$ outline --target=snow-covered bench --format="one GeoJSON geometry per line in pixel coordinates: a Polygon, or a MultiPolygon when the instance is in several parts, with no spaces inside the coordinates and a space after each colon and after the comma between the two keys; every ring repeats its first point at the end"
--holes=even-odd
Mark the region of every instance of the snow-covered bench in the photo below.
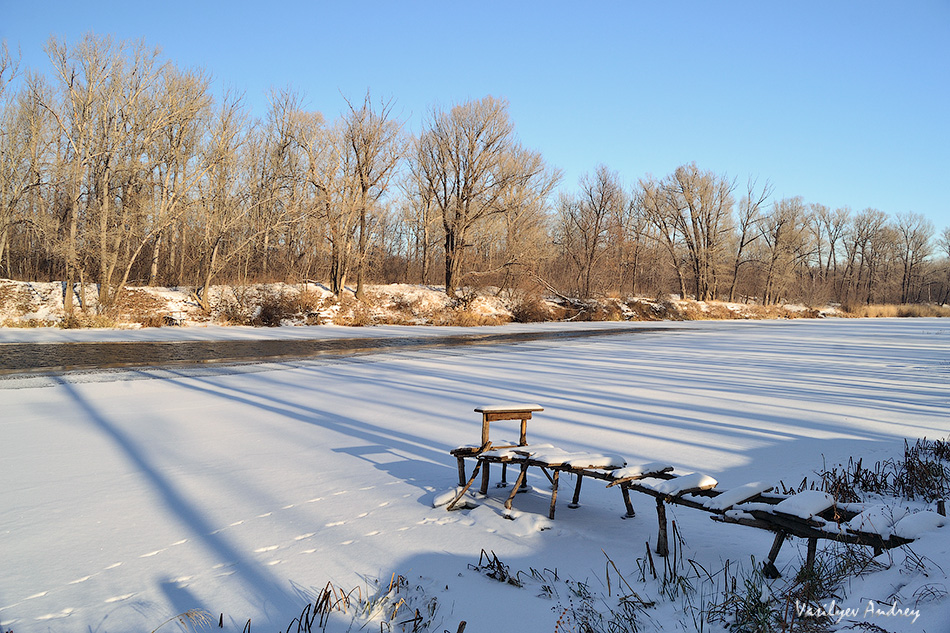
{"type": "Polygon", "coordinates": [[[808,539],[806,568],[813,567],[818,539],[872,546],[876,552],[913,542],[920,531],[948,524],[946,517],[935,512],[899,513],[874,505],[837,503],[829,493],[813,490],[786,495],[772,493],[772,487],[758,481],[727,489],[719,489],[716,479],[700,473],[675,474],[673,466],[660,462],[627,465],[625,458],[605,453],[566,450],[547,444],[530,445],[527,441],[526,424],[532,413],[544,410],[538,405],[495,405],[476,408],[483,416],[482,445],[459,447],[451,452],[458,459],[460,489],[448,505],[448,510],[456,509],[479,473],[483,473],[481,494],[487,494],[490,464],[502,464],[502,486],[506,485],[505,475],[508,465],[520,466],[519,475],[505,503],[505,508],[510,511],[515,494],[524,487],[528,468],[537,466],[552,484],[549,518],[554,519],[560,473],[567,472],[577,477],[571,507],[578,507],[582,480],[587,477],[608,481],[607,487],[620,486],[628,518],[636,515],[628,493],[632,490],[655,497],[659,529],[655,550],[661,557],[668,554],[666,504],[671,503],[701,510],[710,514],[713,520],[767,530],[776,535],[765,565],[765,573],[771,577],[779,576],[774,563],[784,541],[791,536],[808,539]],[[519,443],[504,441],[494,445],[489,437],[490,423],[498,420],[521,420],[521,431],[519,443]],[[464,461],[473,458],[476,463],[470,478],[465,476],[464,461]]]}

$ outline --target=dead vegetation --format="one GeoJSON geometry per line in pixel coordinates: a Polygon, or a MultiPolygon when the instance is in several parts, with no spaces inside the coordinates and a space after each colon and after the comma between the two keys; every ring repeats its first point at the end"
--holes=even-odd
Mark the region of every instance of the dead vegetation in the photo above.
{"type": "Polygon", "coordinates": [[[950,316],[950,307],[919,305],[817,307],[700,301],[679,298],[605,297],[582,300],[561,295],[547,296],[537,291],[503,291],[497,288],[465,289],[451,298],[438,288],[400,284],[368,287],[360,300],[348,288],[337,298],[323,285],[314,283],[298,284],[279,283],[213,287],[206,304],[195,299],[192,289],[128,287],[114,304],[104,308],[96,304],[95,284],[73,292],[78,307],[67,317],[64,308],[64,285],[57,283],[43,284],[0,280],[0,327],[50,327],[77,328],[104,327],[133,328],[215,322],[219,324],[264,327],[331,324],[345,326],[398,325],[477,326],[558,321],[664,321],[821,318],[825,316],[898,317],[950,316]]]}

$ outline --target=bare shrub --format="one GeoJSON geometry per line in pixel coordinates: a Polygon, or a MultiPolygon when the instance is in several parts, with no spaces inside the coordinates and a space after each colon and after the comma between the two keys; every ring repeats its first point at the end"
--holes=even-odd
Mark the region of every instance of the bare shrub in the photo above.
{"type": "Polygon", "coordinates": [[[661,305],[637,299],[631,299],[626,302],[626,308],[634,314],[633,320],[642,321],[655,321],[665,319],[665,311],[661,305]]]}
{"type": "Polygon", "coordinates": [[[58,326],[62,329],[102,328],[113,328],[117,327],[117,323],[111,316],[96,314],[88,314],[80,312],[75,312],[65,316],[58,322],[58,326]]]}
{"type": "Polygon", "coordinates": [[[530,295],[522,298],[513,305],[511,309],[513,321],[519,323],[528,323],[552,321],[553,312],[549,305],[541,298],[536,295],[530,295]]]}

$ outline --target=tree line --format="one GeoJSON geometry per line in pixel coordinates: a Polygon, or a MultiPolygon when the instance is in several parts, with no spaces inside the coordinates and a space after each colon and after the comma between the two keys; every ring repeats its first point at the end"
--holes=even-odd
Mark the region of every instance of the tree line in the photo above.
{"type": "MultiPolygon", "coordinates": [[[[920,214],[834,209],[796,197],[773,200],[771,184],[734,179],[687,163],[661,179],[646,175],[626,184],[619,173],[600,164],[571,188],[541,154],[520,144],[505,101],[491,96],[429,111],[416,136],[394,114],[394,101],[376,101],[368,93],[332,122],[303,106],[303,96],[291,88],[272,91],[266,116],[254,119],[237,93],[214,98],[206,71],[179,68],[142,43],[89,35],[72,45],[51,38],[46,48],[53,69],[50,77],[22,69],[5,44],[0,49],[0,276],[25,280],[63,280],[70,286],[96,283],[98,306],[109,308],[128,284],[195,287],[195,297],[207,305],[211,283],[318,280],[338,295],[350,287],[360,297],[368,283],[444,284],[447,293],[482,286],[583,298],[608,294],[677,295],[704,300],[827,303],[946,303],[950,294],[950,227],[937,234],[932,223],[920,214]]],[[[72,293],[66,293],[67,310],[73,310],[72,293]]]]}

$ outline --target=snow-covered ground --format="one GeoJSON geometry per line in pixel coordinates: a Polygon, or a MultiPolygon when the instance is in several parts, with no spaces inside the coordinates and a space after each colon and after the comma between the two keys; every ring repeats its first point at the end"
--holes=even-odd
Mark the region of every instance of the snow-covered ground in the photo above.
{"type": "MultiPolygon", "coordinates": [[[[730,321],[677,323],[667,331],[457,349],[447,348],[245,366],[116,371],[0,379],[0,631],[150,631],[175,615],[197,607],[224,619],[224,630],[281,631],[327,583],[372,594],[374,578],[386,586],[395,573],[436,604],[437,631],[454,631],[463,619],[470,631],[513,630],[550,632],[578,600],[564,579],[607,595],[605,552],[640,594],[658,603],[642,614],[644,630],[693,630],[695,624],[680,602],[662,599],[655,584],[637,582],[647,541],[655,543],[656,521],[651,498],[633,493],[638,517],[624,521],[620,493],[596,481],[585,482],[580,509],[567,509],[571,487],[564,483],[556,520],[547,520],[547,480],[531,472],[532,492],[516,496],[512,521],[500,509],[507,491],[493,489],[478,508],[450,513],[432,503],[458,482],[450,448],[479,441],[480,419],[473,407],[500,402],[538,403],[545,408],[527,426],[530,441],[621,455],[631,464],[660,461],[715,477],[724,488],[760,481],[794,485],[820,468],[862,456],[866,463],[901,456],[904,438],[944,438],[950,434],[950,320],[872,320],[730,321]],[[471,569],[485,549],[511,568],[561,580],[516,588],[471,569]]],[[[945,631],[950,617],[950,527],[929,531],[906,552],[893,551],[878,558],[887,568],[849,583],[836,605],[857,610],[837,626],[866,622],[890,631],[945,631]],[[920,612],[917,618],[885,613],[893,602],[920,612]],[[866,612],[871,599],[884,613],[866,612]]],[[[703,512],[673,506],[667,509],[684,541],[685,555],[713,574],[726,564],[748,568],[767,554],[773,535],[752,528],[714,523],[703,512]]],[[[306,328],[161,330],[145,331],[0,330],[2,341],[131,340],[144,336],[302,336],[306,328]]],[[[805,545],[794,541],[784,546],[777,563],[786,583],[801,565],[805,545]]],[[[406,328],[319,329],[329,335],[390,335],[406,328]]]]}

